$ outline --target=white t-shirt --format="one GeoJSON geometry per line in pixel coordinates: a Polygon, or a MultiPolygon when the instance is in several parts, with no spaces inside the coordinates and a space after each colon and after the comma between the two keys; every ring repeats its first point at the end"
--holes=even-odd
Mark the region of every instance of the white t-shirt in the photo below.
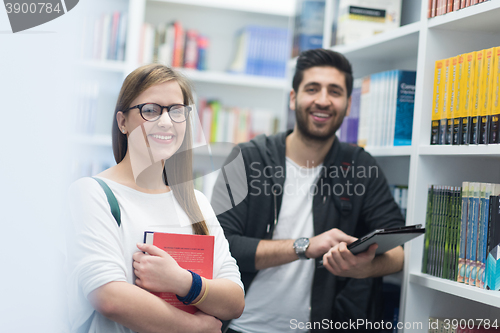
{"type": "MultiPolygon", "coordinates": [[[[232,321],[230,328],[245,333],[268,333],[291,331],[291,320],[295,319],[299,322],[306,322],[310,320],[310,302],[315,264],[314,260],[297,260],[287,264],[260,270],[247,291],[245,299],[245,308],[242,316],[232,321]]],[[[302,237],[314,237],[312,207],[314,188],[321,166],[313,168],[302,168],[290,159],[286,158],[286,178],[283,189],[283,200],[274,234],[272,239],[296,239],[302,237]]],[[[298,329],[293,332],[307,332],[298,329]]]]}
{"type": "MultiPolygon", "coordinates": [[[[144,231],[153,231],[186,234],[192,234],[192,228],[188,217],[175,198],[172,191],[160,194],[149,194],[140,192],[110,180],[102,178],[108,185],[117,199],[121,212],[121,224],[120,228],[112,215],[105,193],[97,181],[91,178],[83,178],[73,183],[70,189],[70,205],[73,223],[73,238],[67,242],[72,245],[68,253],[70,306],[69,308],[72,330],[82,325],[90,316],[94,315],[89,332],[104,333],[124,332],[131,333],[131,330],[106,318],[92,308],[87,298],[90,292],[107,283],[114,281],[124,281],[133,284],[135,280],[132,255],[138,251],[136,244],[144,241],[144,231]]],[[[229,279],[242,287],[239,270],[229,251],[229,246],[213,210],[209,202],[201,192],[195,191],[197,201],[202,212],[211,235],[215,236],[214,262],[213,277],[229,279]]]]}

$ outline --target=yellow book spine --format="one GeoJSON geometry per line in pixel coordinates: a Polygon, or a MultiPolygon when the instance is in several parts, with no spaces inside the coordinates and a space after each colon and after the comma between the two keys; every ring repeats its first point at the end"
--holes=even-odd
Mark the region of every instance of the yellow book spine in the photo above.
{"type": "Polygon", "coordinates": [[[431,144],[439,144],[439,133],[440,111],[441,109],[440,104],[442,92],[441,88],[442,88],[441,82],[442,80],[443,64],[443,60],[437,60],[435,63],[434,81],[433,92],[432,108],[431,123],[431,144]]]}
{"type": "Polygon", "coordinates": [[[470,133],[471,129],[471,119],[473,100],[473,95],[475,84],[474,78],[476,57],[476,52],[471,52],[464,55],[465,75],[462,84],[462,90],[464,93],[462,94],[463,102],[462,127],[462,144],[469,144],[470,133]]]}
{"type": "Polygon", "coordinates": [[[481,106],[481,97],[483,93],[484,67],[484,49],[476,52],[476,67],[474,78],[475,84],[473,98],[473,103],[471,111],[471,129],[470,144],[479,144],[479,119],[478,119],[481,106]]]}
{"type": "Polygon", "coordinates": [[[495,48],[485,49],[484,52],[483,78],[482,85],[483,85],[481,98],[480,111],[480,129],[479,144],[488,144],[489,130],[489,126],[491,115],[491,93],[493,74],[493,56],[495,48]]]}
{"type": "Polygon", "coordinates": [[[453,133],[453,144],[457,145],[461,144],[461,140],[462,134],[461,135],[462,125],[463,104],[462,101],[462,83],[465,76],[464,73],[464,56],[462,55],[457,56],[456,78],[454,84],[454,92],[455,96],[454,100],[453,119],[454,124],[453,133]]]}
{"type": "Polygon", "coordinates": [[[499,143],[500,130],[499,132],[500,124],[499,122],[500,118],[500,46],[494,49],[493,58],[492,82],[491,99],[491,115],[490,130],[489,143],[499,143]]]}
{"type": "Polygon", "coordinates": [[[451,57],[444,60],[443,70],[444,74],[441,81],[442,87],[442,95],[440,107],[440,135],[439,144],[450,144],[449,137],[448,127],[449,111],[449,89],[451,81],[450,74],[450,70],[451,68],[450,63],[451,57]]]}
{"type": "Polygon", "coordinates": [[[448,118],[448,128],[450,140],[449,144],[455,144],[456,140],[455,139],[455,121],[456,113],[455,115],[456,93],[457,70],[458,68],[458,56],[451,58],[450,63],[451,68],[450,72],[449,95],[448,118]]]}

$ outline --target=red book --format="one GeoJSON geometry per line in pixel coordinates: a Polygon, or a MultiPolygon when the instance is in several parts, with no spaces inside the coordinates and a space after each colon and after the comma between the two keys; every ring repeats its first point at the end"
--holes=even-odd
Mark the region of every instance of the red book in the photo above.
{"type": "Polygon", "coordinates": [[[454,0],[453,9],[453,11],[456,11],[461,8],[460,5],[461,1],[459,0],[454,0]]]}
{"type": "MultiPolygon", "coordinates": [[[[213,279],[214,243],[214,236],[206,235],[176,234],[146,231],[144,237],[144,243],[154,245],[170,254],[182,268],[190,270],[207,279],[213,279]]],[[[192,314],[196,312],[197,308],[191,305],[185,305],[177,299],[176,295],[172,293],[160,292],[151,292],[155,295],[161,298],[177,308],[192,314]]]]}
{"type": "Polygon", "coordinates": [[[174,45],[172,65],[174,67],[182,67],[183,63],[184,55],[184,49],[185,37],[184,30],[180,22],[175,22],[174,25],[174,45]]]}
{"type": "Polygon", "coordinates": [[[447,8],[446,12],[448,13],[453,11],[453,4],[454,0],[448,0],[447,3],[447,8]]]}
{"type": "Polygon", "coordinates": [[[186,34],[185,48],[184,55],[184,67],[187,68],[196,69],[198,61],[198,43],[197,41],[198,37],[198,33],[194,30],[188,30],[186,34]]]}

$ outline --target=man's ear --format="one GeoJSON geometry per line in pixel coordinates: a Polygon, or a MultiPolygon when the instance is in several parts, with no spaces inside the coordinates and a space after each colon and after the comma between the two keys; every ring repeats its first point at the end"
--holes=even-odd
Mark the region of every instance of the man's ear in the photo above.
{"type": "Polygon", "coordinates": [[[294,111],[295,111],[296,98],[296,94],[294,90],[292,89],[290,92],[290,97],[289,108],[294,111]]]}
{"type": "MultiPolygon", "coordinates": [[[[125,129],[126,118],[123,112],[122,111],[118,111],[116,115],[116,119],[119,131],[120,130],[123,134],[123,130],[125,129]]],[[[126,135],[126,132],[125,133],[126,135]]]]}
{"type": "Polygon", "coordinates": [[[352,96],[350,96],[347,103],[348,103],[346,111],[345,117],[348,117],[350,113],[351,109],[351,106],[352,96]]]}

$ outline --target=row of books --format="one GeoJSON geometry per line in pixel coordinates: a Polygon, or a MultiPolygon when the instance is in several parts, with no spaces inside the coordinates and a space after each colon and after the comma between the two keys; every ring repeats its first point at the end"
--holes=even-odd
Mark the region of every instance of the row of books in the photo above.
{"type": "Polygon", "coordinates": [[[278,120],[274,116],[272,111],[260,109],[249,109],[225,106],[218,100],[210,100],[200,99],[198,106],[198,118],[194,122],[194,142],[197,144],[204,144],[207,142],[221,142],[236,143],[245,142],[260,134],[265,134],[269,135],[275,133],[278,128],[278,120]]]}
{"type": "Polygon", "coordinates": [[[144,23],[141,31],[138,63],[161,63],[167,66],[174,67],[181,67],[202,70],[207,70],[206,60],[209,43],[208,37],[200,34],[195,29],[185,29],[179,21],[168,24],[163,23],[155,26],[148,23],[144,23]]]}
{"type": "Polygon", "coordinates": [[[232,63],[229,68],[229,72],[241,74],[275,77],[285,77],[290,46],[289,29],[249,25],[240,30],[237,35],[236,42],[236,52],[232,63]]]}
{"type": "Polygon", "coordinates": [[[72,126],[78,134],[93,134],[95,131],[99,92],[100,88],[98,81],[85,81],[79,84],[78,89],[76,93],[77,97],[76,112],[72,113],[72,126]]]}
{"type": "Polygon", "coordinates": [[[429,186],[428,193],[425,240],[422,267],[422,272],[438,277],[456,281],[484,289],[500,290],[500,238],[500,184],[495,184],[472,182],[463,182],[462,187],[442,186],[429,186]]]}
{"type": "Polygon", "coordinates": [[[411,145],[415,91],[416,72],[412,71],[395,70],[373,74],[360,80],[355,80],[352,96],[351,113],[345,120],[340,129],[339,140],[358,144],[363,147],[368,146],[400,146],[411,145]]]}
{"type": "Polygon", "coordinates": [[[108,60],[121,61],[125,60],[125,53],[127,33],[127,22],[128,16],[126,12],[114,11],[116,12],[104,14],[97,18],[85,17],[82,38],[82,59],[102,61],[108,60]]]}
{"type": "Polygon", "coordinates": [[[480,3],[485,2],[490,0],[429,0],[428,11],[428,18],[438,16],[461,9],[480,3]]]}
{"type": "Polygon", "coordinates": [[[438,318],[431,317],[429,320],[429,326],[428,333],[472,333],[495,332],[500,332],[499,323],[498,319],[491,320],[489,319],[472,319],[442,318],[438,318]]]}
{"type": "Polygon", "coordinates": [[[432,114],[431,144],[457,145],[499,143],[500,139],[499,125],[500,109],[499,97],[500,89],[500,46],[472,52],[441,60],[435,61],[432,114]]]}
{"type": "Polygon", "coordinates": [[[390,185],[390,189],[395,201],[398,205],[404,218],[406,219],[407,206],[408,196],[408,187],[403,185],[390,185]]]}
{"type": "MultiPolygon", "coordinates": [[[[332,0],[331,13],[332,20],[331,29],[331,40],[328,41],[330,46],[345,44],[349,44],[367,38],[376,34],[396,28],[400,26],[401,16],[401,0],[381,0],[377,1],[367,0],[332,0]]],[[[295,21],[294,42],[292,56],[296,56],[301,52],[308,49],[321,48],[323,44],[324,22],[326,6],[325,0],[297,0],[295,21]]]]}

